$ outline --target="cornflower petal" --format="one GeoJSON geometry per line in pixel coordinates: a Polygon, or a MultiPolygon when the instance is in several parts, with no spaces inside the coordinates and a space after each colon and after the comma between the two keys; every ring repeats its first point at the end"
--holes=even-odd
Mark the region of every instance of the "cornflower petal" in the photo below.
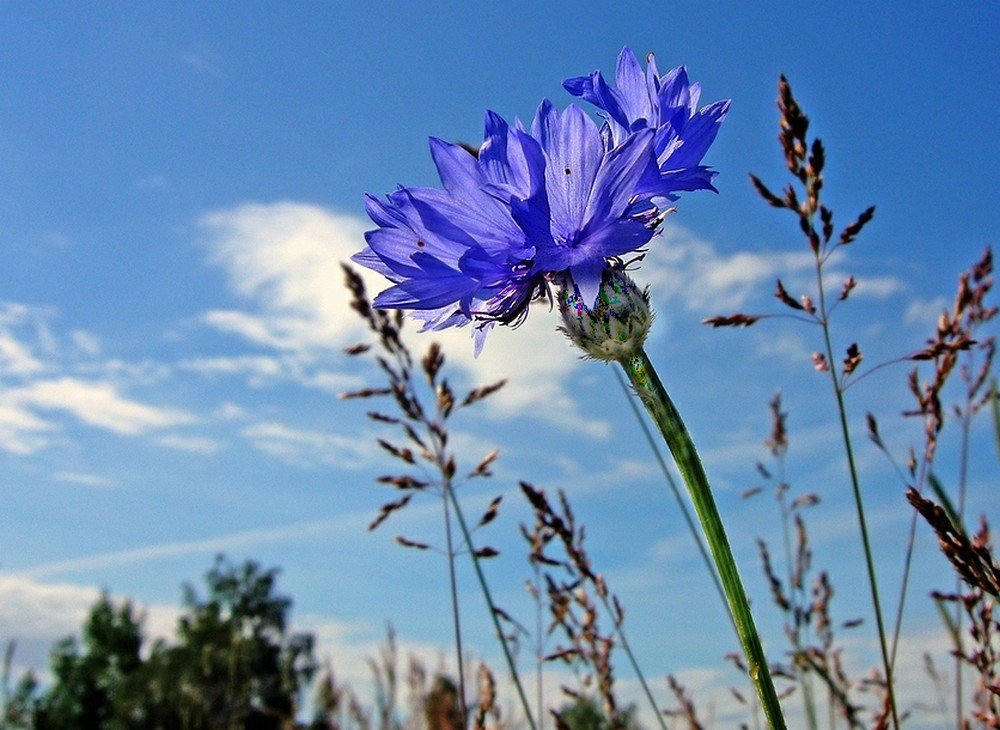
{"type": "Polygon", "coordinates": [[[425,270],[425,276],[405,279],[377,295],[373,301],[374,306],[381,308],[389,308],[431,310],[446,307],[475,290],[478,285],[474,280],[446,269],[440,269],[435,271],[433,267],[425,270]]]}
{"type": "Polygon", "coordinates": [[[597,174],[603,159],[603,148],[597,126],[578,106],[571,105],[560,115],[547,100],[540,105],[532,127],[532,135],[538,140],[545,155],[545,183],[552,221],[552,236],[564,237],[581,228],[597,174]]]}
{"type": "Polygon", "coordinates": [[[569,92],[594,104],[606,114],[608,121],[608,132],[612,145],[621,145],[629,133],[649,126],[656,130],[655,150],[661,175],[659,180],[642,191],[659,200],[674,200],[676,191],[707,189],[713,190],[711,173],[699,163],[713,141],[728,110],[729,101],[719,102],[697,110],[701,86],[690,83],[685,67],[680,66],[660,77],[652,54],[647,55],[647,66],[644,73],[634,54],[626,46],[619,55],[614,88],[607,88],[599,72],[566,80],[563,85],[569,92]]]}
{"type": "Polygon", "coordinates": [[[526,315],[528,304],[545,286],[576,287],[583,302],[597,302],[608,266],[621,266],[620,257],[643,248],[656,233],[660,207],[684,190],[711,189],[715,172],[700,164],[728,111],[728,101],[697,109],[701,88],[690,82],[683,66],[660,76],[651,53],[644,68],[628,47],[618,57],[614,87],[598,72],[564,81],[567,91],[599,107],[605,122],[600,126],[574,104],[559,113],[547,99],[540,104],[528,131],[517,119],[512,126],[494,112],[485,113],[484,140],[477,155],[460,146],[432,137],[428,145],[443,188],[400,188],[382,200],[367,195],[364,207],[378,228],[365,233],[367,246],[353,260],[386,276],[394,284],[375,299],[376,306],[411,309],[427,331],[472,324],[476,355],[495,324],[516,324],[526,315]]]}
{"type": "Polygon", "coordinates": [[[644,119],[655,125],[656,120],[653,115],[655,110],[654,101],[651,97],[646,73],[640,65],[636,57],[630,49],[624,48],[618,58],[616,70],[616,89],[618,100],[627,121],[626,126],[630,126],[634,120],[644,119]]]}

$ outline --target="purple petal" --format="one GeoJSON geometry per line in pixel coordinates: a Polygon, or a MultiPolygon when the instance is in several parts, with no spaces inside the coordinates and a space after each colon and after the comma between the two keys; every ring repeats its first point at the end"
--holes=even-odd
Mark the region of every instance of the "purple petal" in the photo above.
{"type": "Polygon", "coordinates": [[[454,303],[477,287],[476,282],[463,275],[457,273],[451,276],[434,275],[434,277],[407,279],[380,293],[372,302],[376,308],[394,308],[427,310],[442,308],[454,303]]]}
{"type": "Polygon", "coordinates": [[[399,280],[399,275],[384,263],[382,259],[367,245],[363,250],[351,256],[351,260],[356,263],[372,270],[384,276],[391,281],[395,282],[399,280]]]}
{"type": "Polygon", "coordinates": [[[578,106],[571,105],[560,115],[548,103],[543,103],[536,116],[533,131],[546,155],[545,180],[552,220],[553,236],[567,236],[582,227],[588,200],[603,157],[603,146],[597,126],[578,106]]]}
{"type": "Polygon", "coordinates": [[[444,188],[451,194],[457,197],[461,196],[467,191],[477,189],[480,182],[476,164],[476,158],[460,145],[448,143],[432,136],[429,140],[430,151],[444,188]]]}
{"type": "Polygon", "coordinates": [[[699,164],[718,134],[722,122],[728,114],[730,102],[726,100],[717,102],[706,107],[687,122],[682,133],[683,144],[666,160],[661,159],[667,169],[677,169],[694,166],[699,164]]]}
{"type": "Polygon", "coordinates": [[[382,201],[366,193],[365,198],[365,211],[376,225],[384,227],[397,225],[402,219],[397,212],[388,207],[382,201]]]}
{"type": "Polygon", "coordinates": [[[662,110],[670,110],[680,108],[688,109],[690,115],[691,104],[690,84],[685,66],[679,66],[668,72],[661,80],[658,99],[662,110]]]}
{"type": "Polygon", "coordinates": [[[644,129],[637,132],[606,156],[593,184],[593,194],[587,203],[585,221],[614,219],[621,216],[631,203],[637,189],[637,182],[655,173],[656,163],[652,153],[652,143],[654,134],[651,129],[644,129]]]}
{"type": "Polygon", "coordinates": [[[649,90],[645,73],[636,57],[629,48],[625,46],[619,54],[616,71],[616,89],[618,98],[625,113],[626,118],[630,121],[641,119],[651,120],[652,114],[652,101],[649,95],[649,90]]]}
{"type": "Polygon", "coordinates": [[[478,358],[482,351],[486,341],[487,335],[496,323],[492,321],[477,323],[473,330],[474,352],[474,357],[478,358]]]}
{"type": "Polygon", "coordinates": [[[509,133],[509,126],[503,118],[491,111],[486,111],[484,141],[479,151],[478,166],[483,176],[487,181],[497,184],[510,184],[512,176],[508,159],[507,148],[509,133]]]}
{"type": "Polygon", "coordinates": [[[595,92],[595,77],[600,75],[600,71],[596,71],[591,74],[567,79],[562,82],[564,89],[574,96],[579,97],[592,104],[598,105],[599,98],[595,92]]]}

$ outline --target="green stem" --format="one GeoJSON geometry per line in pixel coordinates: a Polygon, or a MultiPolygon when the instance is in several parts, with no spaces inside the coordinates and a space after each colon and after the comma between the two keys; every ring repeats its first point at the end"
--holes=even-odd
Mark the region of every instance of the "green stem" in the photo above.
{"type": "Polygon", "coordinates": [[[476,573],[482,592],[487,603],[497,636],[501,644],[506,662],[524,710],[526,718],[531,730],[537,730],[531,709],[518,675],[513,657],[499,621],[493,599],[484,575],[472,541],[471,534],[451,484],[447,482],[445,489],[453,507],[476,573]]]}
{"type": "Polygon", "coordinates": [[[645,352],[641,348],[635,355],[618,361],[661,432],[685,481],[724,588],[731,615],[735,622],[744,653],[748,663],[749,675],[754,684],[770,728],[786,728],[780,704],[770,674],[759,636],[752,617],[748,600],[706,475],[692,440],[678,412],[657,375],[645,352]]]}
{"type": "Polygon", "coordinates": [[[533,597],[535,602],[536,618],[535,630],[536,634],[536,710],[538,714],[538,728],[544,727],[543,693],[544,685],[543,661],[544,657],[544,629],[542,592],[541,569],[537,563],[533,563],[534,579],[533,597]]]}
{"type": "MultiPolygon", "coordinates": [[[[968,390],[963,412],[961,432],[962,436],[959,466],[958,503],[958,513],[960,525],[964,523],[965,513],[967,474],[969,455],[969,441],[971,426],[972,404],[972,391],[968,390]]],[[[956,717],[957,722],[961,723],[964,715],[963,665],[960,657],[956,655],[955,668],[956,717]]],[[[964,617],[961,608],[961,602],[957,602],[955,607],[957,634],[961,638],[963,627],[964,617]]],[[[961,595],[962,582],[959,575],[956,579],[956,594],[961,595]]],[[[972,365],[973,353],[969,352],[969,373],[974,372],[972,365]]]]}
{"type": "Polygon", "coordinates": [[[645,695],[650,704],[661,730],[668,730],[663,717],[663,713],[658,706],[628,641],[621,625],[618,620],[619,616],[613,609],[607,595],[603,593],[600,597],[606,611],[614,618],[616,633],[622,646],[639,681],[645,695]]]}
{"type": "MultiPolygon", "coordinates": [[[[724,591],[715,568],[704,544],[699,536],[698,529],[671,473],[659,449],[647,424],[637,406],[627,385],[619,372],[615,370],[615,375],[637,420],[667,482],[673,496],[678,505],[684,520],[721,600],[726,606],[726,599],[724,591]]],[[[733,618],[729,615],[731,624],[733,618]]],[[[733,625],[734,631],[736,631],[735,623],[733,625]]]]}
{"type": "Polygon", "coordinates": [[[456,648],[460,705],[463,718],[468,718],[463,649],[458,598],[455,564],[456,553],[453,547],[450,507],[447,495],[452,489],[450,479],[445,479],[445,493],[443,501],[446,535],[450,590],[452,605],[453,625],[456,644],[456,648]]]}
{"type": "Polygon", "coordinates": [[[838,379],[830,333],[828,314],[826,307],[821,260],[817,258],[817,275],[821,321],[826,349],[828,367],[835,394],[844,444],[847,457],[852,488],[860,531],[880,644],[880,648],[886,677],[886,685],[893,726],[898,729],[900,725],[897,710],[893,685],[892,664],[890,660],[882,611],[867,524],[851,439],[842,387],[838,379]]]}

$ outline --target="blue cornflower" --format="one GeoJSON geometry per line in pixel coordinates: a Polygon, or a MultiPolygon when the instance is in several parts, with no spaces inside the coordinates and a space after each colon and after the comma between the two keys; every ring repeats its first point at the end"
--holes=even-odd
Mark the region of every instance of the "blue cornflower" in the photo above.
{"type": "Polygon", "coordinates": [[[518,121],[512,126],[491,111],[486,114],[484,141],[477,153],[432,137],[429,145],[443,188],[399,188],[382,200],[367,195],[365,210],[378,227],[366,233],[367,246],[353,260],[386,276],[394,285],[375,298],[377,307],[407,309],[424,322],[424,330],[473,324],[477,354],[491,326],[521,322],[531,301],[553,284],[572,292],[586,305],[596,304],[607,267],[649,243],[662,219],[658,206],[675,198],[675,191],[711,188],[712,172],[698,164],[715,135],[728,101],[695,112],[698,94],[681,69],[660,79],[651,60],[643,85],[646,101],[643,105],[634,77],[639,65],[627,48],[619,59],[618,90],[608,87],[598,73],[565,82],[566,87],[605,110],[606,122],[601,128],[575,104],[558,113],[548,100],[541,102],[529,131],[518,121]]]}
{"type": "Polygon", "coordinates": [[[579,289],[585,301],[595,302],[607,260],[641,249],[655,234],[655,210],[649,205],[639,205],[637,192],[658,178],[652,144],[654,135],[650,129],[638,130],[610,149],[605,148],[598,126],[578,107],[572,105],[560,114],[547,100],[540,105],[533,122],[530,137],[535,143],[523,145],[531,180],[545,183],[528,198],[511,200],[513,218],[535,247],[535,266],[554,275],[565,271],[579,289]]]}
{"type": "Polygon", "coordinates": [[[376,297],[375,306],[416,310],[428,329],[477,323],[478,345],[493,322],[510,323],[522,318],[532,297],[560,272],[572,277],[584,297],[595,301],[606,261],[642,247],[656,232],[648,224],[651,210],[634,211],[641,181],[655,179],[658,174],[652,151],[653,131],[643,129],[606,151],[598,126],[580,109],[572,105],[560,115],[547,100],[540,105],[529,134],[519,123],[512,127],[495,113],[487,113],[484,142],[476,158],[462,147],[432,138],[429,146],[444,189],[401,187],[382,201],[368,195],[365,209],[378,228],[366,233],[367,247],[353,260],[385,275],[394,285],[376,297]]]}
{"type": "Polygon", "coordinates": [[[365,233],[367,245],[353,260],[386,276],[394,285],[374,298],[376,307],[414,310],[414,315],[425,322],[424,329],[438,329],[478,322],[475,333],[477,353],[481,348],[486,334],[495,322],[508,323],[523,315],[527,305],[543,281],[532,265],[534,250],[511,217],[509,206],[487,191],[490,177],[483,172],[481,163],[463,147],[431,138],[429,147],[445,189],[401,187],[382,201],[366,195],[366,212],[379,227],[365,233]]]}
{"type": "Polygon", "coordinates": [[[661,175],[656,195],[675,201],[677,192],[704,189],[714,190],[712,183],[716,173],[700,163],[716,136],[729,108],[729,100],[719,101],[698,109],[701,90],[698,83],[690,83],[685,67],[679,66],[660,77],[653,53],[647,54],[647,67],[644,71],[632,51],[626,46],[618,56],[614,87],[609,86],[599,70],[585,76],[567,79],[562,83],[565,89],[600,108],[607,121],[608,144],[617,145],[637,129],[648,128],[655,130],[654,149],[661,175]]]}

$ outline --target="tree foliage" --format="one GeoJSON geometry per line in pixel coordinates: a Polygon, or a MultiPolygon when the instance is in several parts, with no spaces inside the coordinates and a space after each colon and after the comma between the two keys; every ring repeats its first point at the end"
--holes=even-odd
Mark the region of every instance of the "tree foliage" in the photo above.
{"type": "Polygon", "coordinates": [[[175,640],[147,643],[143,630],[143,615],[128,601],[117,604],[105,593],[92,608],[82,628],[81,640],[66,638],[55,647],[51,657],[52,685],[37,696],[33,686],[13,696],[20,704],[7,706],[4,728],[27,724],[39,730],[158,729],[216,730],[242,728],[266,730],[294,726],[300,693],[309,683],[316,668],[312,634],[288,632],[287,622],[292,600],[276,592],[277,569],[264,569],[252,560],[235,567],[220,555],[205,577],[205,595],[189,584],[184,587],[184,611],[179,619],[175,640]]]}

